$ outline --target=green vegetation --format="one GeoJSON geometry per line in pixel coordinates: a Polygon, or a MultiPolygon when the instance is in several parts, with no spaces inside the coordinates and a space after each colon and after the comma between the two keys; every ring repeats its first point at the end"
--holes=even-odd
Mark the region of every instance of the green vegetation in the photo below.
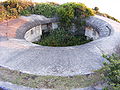
{"type": "Polygon", "coordinates": [[[8,1],[1,2],[0,5],[0,21],[7,19],[17,18],[20,14],[22,10],[26,9],[26,8],[31,6],[32,4],[33,6],[33,3],[29,1],[25,0],[6,0],[8,1]]]}
{"type": "MultiPolygon", "coordinates": [[[[93,15],[92,10],[91,10],[84,5],[85,4],[79,3],[68,3],[60,5],[53,2],[43,3],[33,3],[29,1],[25,0],[7,0],[5,1],[0,3],[0,8],[2,12],[3,10],[2,14],[5,14],[5,12],[8,12],[10,16],[14,16],[25,15],[34,14],[43,15],[47,17],[61,16],[60,17],[62,21],[64,17],[65,20],[65,18],[69,18],[71,20],[75,17],[86,17],[92,15],[93,15]],[[13,13],[14,11],[14,15],[13,13]]],[[[69,22],[69,20],[66,21],[69,22]]]]}
{"type": "Polygon", "coordinates": [[[86,37],[82,35],[76,36],[74,34],[70,33],[70,31],[73,26],[73,23],[78,32],[82,31],[84,26],[85,26],[85,21],[83,19],[90,16],[94,15],[93,11],[89,8],[87,8],[84,4],[80,3],[66,3],[61,5],[48,3],[39,3],[41,4],[37,4],[32,10],[27,9],[30,11],[32,11],[32,13],[36,14],[40,14],[41,16],[41,14],[47,17],[55,17],[55,16],[59,17],[60,23],[59,27],[61,28],[58,30],[57,30],[50,32],[50,33],[47,37],[41,38],[43,39],[39,42],[35,42],[35,43],[46,46],[65,46],[80,45],[88,42],[91,40],[86,40],[86,37]]]}
{"type": "Polygon", "coordinates": [[[57,45],[57,47],[62,46],[71,46],[84,44],[91,41],[92,40],[87,40],[85,36],[81,35],[75,35],[72,33],[63,29],[56,29],[58,30],[54,30],[50,32],[50,35],[49,33],[46,37],[46,35],[42,37],[41,41],[35,42],[37,44],[45,46],[52,46],[56,47],[57,45]]]}
{"type": "Polygon", "coordinates": [[[57,13],[57,9],[59,5],[59,4],[52,2],[49,2],[45,3],[33,3],[35,4],[27,8],[21,12],[21,15],[26,15],[24,16],[31,14],[44,15],[44,16],[49,18],[54,17],[56,17],[57,13]]]}
{"type": "MultiPolygon", "coordinates": [[[[43,15],[50,18],[51,17],[59,17],[60,23],[60,29],[58,30],[51,31],[48,35],[42,36],[42,38],[40,42],[35,42],[35,43],[46,46],[67,46],[80,45],[88,42],[92,40],[87,40],[85,36],[81,35],[75,35],[75,33],[70,32],[70,28],[72,27],[73,23],[79,32],[85,24],[84,18],[86,18],[95,14],[109,18],[118,22],[120,22],[120,21],[111,16],[110,15],[99,12],[99,8],[97,7],[96,7],[92,10],[81,3],[67,3],[60,5],[53,2],[45,3],[35,3],[25,0],[7,0],[3,2],[0,2],[0,21],[16,18],[21,15],[27,15],[34,14],[43,15]]],[[[85,87],[93,84],[98,81],[102,80],[102,74],[103,73],[104,73],[105,80],[107,81],[109,86],[104,89],[111,90],[120,90],[120,57],[116,56],[117,55],[113,55],[111,56],[103,56],[110,62],[108,63],[104,63],[105,66],[102,73],[99,73],[101,72],[98,72],[91,76],[81,76],[65,77],[61,77],[45,76],[41,76],[31,75],[23,73],[17,71],[13,71],[0,67],[0,80],[8,81],[12,82],[16,84],[22,85],[39,88],[45,87],[46,88],[60,88],[58,87],[66,88],[70,88],[85,87]]]]}
{"type": "Polygon", "coordinates": [[[35,12],[31,12],[34,14],[43,15],[47,17],[55,17],[57,12],[57,5],[55,5],[48,3],[42,3],[38,4],[35,6],[33,11],[35,12]]]}
{"type": "MultiPolygon", "coordinates": [[[[64,27],[67,28],[69,27],[74,23],[76,26],[78,23],[79,22],[82,22],[82,20],[83,19],[90,16],[93,16],[94,14],[92,10],[84,5],[85,4],[79,3],[66,3],[64,4],[63,4],[59,6],[57,12],[58,10],[58,15],[60,19],[61,25],[61,27],[64,27]],[[77,21],[78,19],[79,21],[77,21]]],[[[79,24],[80,27],[84,25],[83,23],[80,24],[80,23],[79,24]]]]}
{"type": "Polygon", "coordinates": [[[44,3],[34,3],[30,1],[32,0],[5,0],[7,1],[0,2],[0,21],[8,19],[16,18],[21,15],[25,15],[36,14],[40,15],[40,14],[45,16],[48,17],[52,17],[57,16],[59,17],[62,25],[65,26],[70,26],[72,22],[73,24],[75,20],[87,17],[95,14],[103,16],[109,18],[118,22],[120,22],[120,21],[113,17],[107,14],[101,13],[100,14],[99,9],[100,8],[96,7],[92,10],[84,5],[85,4],[79,3],[67,3],[60,5],[56,3],[52,2],[44,3]],[[64,24],[62,24],[62,23],[66,23],[64,24]]]}
{"type": "Polygon", "coordinates": [[[22,11],[21,15],[28,15],[29,13],[34,14],[43,15],[47,17],[59,17],[59,19],[61,23],[60,22],[62,29],[63,27],[67,29],[71,27],[70,26],[72,25],[73,22],[76,26],[76,24],[79,24],[79,26],[83,26],[83,23],[76,23],[79,22],[83,22],[80,20],[90,16],[94,15],[93,10],[89,8],[87,8],[84,4],[80,3],[66,3],[61,5],[53,3],[37,3],[35,6],[29,7],[26,9],[22,11]]]}
{"type": "Polygon", "coordinates": [[[114,55],[114,54],[111,56],[105,56],[104,54],[104,57],[110,62],[108,63],[104,63],[105,66],[103,70],[104,70],[104,74],[105,78],[108,83],[109,86],[104,89],[107,90],[120,90],[120,56],[114,55]]]}
{"type": "Polygon", "coordinates": [[[29,74],[24,73],[17,71],[10,70],[2,67],[0,67],[0,81],[4,81],[7,82],[5,81],[12,82],[14,84],[16,84],[30,87],[35,88],[47,88],[51,89],[50,88],[54,90],[70,90],[74,88],[79,88],[86,87],[91,85],[95,85],[97,83],[102,81],[103,83],[102,79],[103,81],[102,74],[98,72],[97,72],[93,74],[84,75],[70,76],[66,77],[68,76],[64,77],[60,76],[44,76],[29,74]]]}

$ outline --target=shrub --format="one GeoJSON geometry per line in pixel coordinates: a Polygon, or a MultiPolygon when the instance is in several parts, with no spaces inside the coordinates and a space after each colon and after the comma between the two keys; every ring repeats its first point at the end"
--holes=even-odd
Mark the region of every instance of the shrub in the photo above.
{"type": "Polygon", "coordinates": [[[5,10],[4,6],[0,5],[0,21],[1,21],[5,19],[7,19],[8,16],[9,18],[9,13],[5,10]]]}
{"type": "Polygon", "coordinates": [[[17,8],[11,8],[9,11],[11,15],[12,16],[16,16],[17,17],[19,13],[18,12],[16,9],[17,8]]]}
{"type": "MultiPolygon", "coordinates": [[[[20,13],[21,15],[21,11],[23,14],[23,10],[26,9],[26,8],[31,6],[32,4],[33,6],[33,3],[29,1],[25,0],[6,0],[8,1],[1,2],[0,5],[4,7],[4,11],[3,9],[1,10],[2,12],[1,11],[2,14],[1,13],[0,16],[2,16],[4,15],[3,14],[8,13],[5,15],[4,16],[7,16],[4,18],[10,19],[11,18],[15,18],[19,16],[20,13]]],[[[25,12],[24,11],[24,13],[25,13],[25,12]]]]}
{"type": "Polygon", "coordinates": [[[27,16],[31,14],[30,11],[29,11],[26,9],[22,11],[21,10],[20,15],[27,16]]]}
{"type": "Polygon", "coordinates": [[[15,8],[19,11],[18,12],[24,9],[25,9],[30,6],[34,4],[35,3],[30,2],[32,1],[24,0],[9,0],[2,2],[2,6],[3,4],[4,6],[7,10],[9,5],[9,8],[15,8]]]}
{"type": "Polygon", "coordinates": [[[55,30],[51,32],[50,31],[50,35],[49,33],[48,36],[43,37],[41,41],[40,42],[36,42],[34,43],[39,44],[45,46],[59,46],[57,47],[61,46],[60,47],[64,46],[68,46],[79,45],[89,42],[91,40],[86,40],[86,37],[81,35],[82,36],[76,36],[69,32],[65,30],[57,29],[59,30],[55,30]]]}
{"type": "Polygon", "coordinates": [[[32,13],[34,14],[43,15],[47,17],[54,17],[56,14],[56,8],[57,6],[53,4],[45,3],[39,3],[41,4],[37,4],[34,8],[34,9],[32,13]]]}
{"type": "Polygon", "coordinates": [[[110,62],[108,63],[104,63],[105,67],[104,68],[104,74],[105,78],[108,82],[108,86],[109,85],[111,86],[105,87],[109,90],[120,90],[120,57],[116,55],[113,54],[112,56],[103,56],[110,62]]]}
{"type": "Polygon", "coordinates": [[[74,19],[74,9],[70,6],[66,6],[66,7],[65,9],[62,5],[62,7],[60,6],[57,11],[58,17],[60,17],[61,26],[64,27],[70,27],[71,24],[73,19],[74,19]]]}
{"type": "Polygon", "coordinates": [[[73,23],[75,23],[74,20],[75,22],[75,18],[76,20],[79,19],[80,21],[78,22],[82,21],[80,19],[83,19],[90,16],[94,15],[93,11],[89,8],[87,8],[84,4],[80,3],[66,3],[61,5],[60,5],[58,9],[57,10],[58,16],[60,17],[61,25],[62,27],[66,27],[65,26],[69,28],[72,24],[73,23]]]}

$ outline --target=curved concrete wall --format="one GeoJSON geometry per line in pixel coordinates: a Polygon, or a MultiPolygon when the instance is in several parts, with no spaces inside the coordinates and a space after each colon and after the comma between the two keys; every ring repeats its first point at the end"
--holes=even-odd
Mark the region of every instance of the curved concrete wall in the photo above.
{"type": "Polygon", "coordinates": [[[29,21],[25,22],[27,23],[21,24],[21,25],[16,31],[16,37],[14,38],[20,39],[24,39],[25,33],[31,29],[35,27],[42,25],[40,24],[45,24],[53,22],[53,23],[57,21],[57,19],[53,18],[47,18],[41,15],[30,15],[32,16],[24,17],[26,16],[20,17],[29,21]]]}
{"type": "Polygon", "coordinates": [[[92,27],[98,32],[100,38],[101,37],[105,37],[110,35],[112,33],[110,32],[114,30],[113,29],[111,25],[107,22],[103,20],[93,16],[89,17],[91,18],[86,19],[86,22],[87,26],[91,26],[92,27]]]}
{"type": "MultiPolygon", "coordinates": [[[[29,19],[29,21],[22,25],[18,28],[16,34],[17,32],[16,37],[16,38],[20,39],[24,39],[25,33],[29,30],[34,27],[36,27],[47,22],[48,22],[48,23],[52,21],[52,22],[56,22],[57,20],[58,19],[53,19],[53,20],[43,17],[45,21],[41,21],[41,17],[37,15],[33,15],[25,18],[29,19]]],[[[100,19],[93,16],[91,16],[91,17],[86,19],[86,25],[89,26],[93,27],[95,31],[96,30],[98,33],[100,38],[103,37],[109,36],[111,32],[112,28],[110,24],[109,24],[105,21],[100,19]]]]}
{"type": "Polygon", "coordinates": [[[41,25],[34,27],[26,32],[24,36],[25,40],[30,41],[28,42],[32,42],[39,41],[41,38],[42,32],[41,25]]]}
{"type": "Polygon", "coordinates": [[[115,52],[115,48],[119,45],[120,41],[120,23],[115,22],[109,19],[103,17],[95,16],[96,17],[91,17],[88,19],[87,20],[88,25],[90,25],[94,27],[99,33],[101,38],[86,44],[78,46],[64,47],[53,47],[41,46],[24,41],[26,40],[14,39],[9,39],[8,41],[0,42],[0,52],[1,56],[0,61],[0,66],[2,66],[15,70],[20,70],[20,71],[34,74],[43,75],[50,75],[65,76],[83,74],[87,74],[91,73],[95,70],[99,69],[103,66],[102,62],[103,63],[105,59],[100,55],[105,54],[110,54],[115,52]],[[100,24],[95,24],[98,23],[100,24]],[[105,27],[107,26],[108,28],[105,27]]]}

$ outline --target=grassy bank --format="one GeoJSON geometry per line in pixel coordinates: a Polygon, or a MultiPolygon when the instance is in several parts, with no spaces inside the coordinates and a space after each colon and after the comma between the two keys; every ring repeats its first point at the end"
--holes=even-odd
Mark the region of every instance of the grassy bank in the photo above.
{"type": "Polygon", "coordinates": [[[72,88],[77,88],[86,87],[91,85],[95,85],[96,83],[101,81],[103,80],[102,75],[103,77],[102,73],[98,72],[94,73],[95,74],[85,75],[72,76],[68,77],[54,76],[45,76],[35,75],[23,73],[18,71],[10,70],[6,68],[0,67],[0,79],[1,81],[5,81],[12,82],[14,84],[22,85],[34,88],[51,88],[57,90],[70,90],[72,88]]]}

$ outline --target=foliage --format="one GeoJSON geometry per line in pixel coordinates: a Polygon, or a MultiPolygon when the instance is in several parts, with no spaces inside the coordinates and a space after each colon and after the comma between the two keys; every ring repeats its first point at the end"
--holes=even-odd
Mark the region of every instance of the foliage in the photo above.
{"type": "Polygon", "coordinates": [[[16,8],[16,9],[18,12],[18,14],[21,10],[25,9],[30,6],[34,4],[33,3],[29,1],[25,0],[8,0],[3,2],[0,4],[4,5],[4,6],[8,11],[10,7],[11,8],[16,8]]]}
{"type": "Polygon", "coordinates": [[[51,31],[49,35],[48,36],[44,36],[41,41],[36,42],[34,43],[39,44],[45,46],[59,46],[57,47],[62,46],[67,46],[80,45],[88,42],[91,40],[86,40],[86,37],[84,36],[76,36],[69,32],[65,30],[57,29],[59,30],[55,30],[51,31]]]}
{"type": "Polygon", "coordinates": [[[71,25],[72,21],[74,18],[74,9],[70,6],[66,6],[66,8],[62,7],[58,8],[58,15],[60,18],[60,20],[62,27],[69,27],[71,25]]]}
{"type": "Polygon", "coordinates": [[[0,21],[3,21],[1,20],[6,19],[6,16],[8,12],[5,10],[4,6],[0,5],[0,21]]]}
{"type": "Polygon", "coordinates": [[[100,8],[96,7],[92,10],[91,9],[86,7],[84,4],[80,3],[67,3],[60,5],[56,3],[52,2],[42,3],[34,3],[30,1],[32,0],[5,0],[7,1],[0,2],[0,21],[5,19],[9,19],[18,17],[20,15],[26,15],[35,14],[39,14],[43,15],[47,17],[53,17],[57,15],[60,19],[61,23],[61,26],[65,27],[66,26],[67,28],[71,26],[72,23],[77,22],[73,19],[79,19],[81,21],[80,19],[91,16],[92,14],[93,16],[95,12],[98,16],[99,15],[109,18],[118,22],[120,22],[120,21],[113,17],[107,14],[101,13],[98,11],[99,9],[100,8]],[[2,6],[2,10],[1,8],[2,6]],[[4,18],[1,18],[2,17],[4,18]]]}
{"type": "Polygon", "coordinates": [[[58,15],[60,19],[62,26],[62,27],[66,27],[64,26],[69,27],[73,24],[71,23],[74,23],[74,20],[77,19],[81,19],[94,15],[93,11],[89,8],[87,8],[84,4],[80,3],[67,3],[60,5],[58,9],[57,8],[58,15]]]}
{"type": "Polygon", "coordinates": [[[18,17],[21,12],[22,11],[28,7],[31,7],[29,6],[33,5],[33,3],[29,1],[25,0],[6,0],[8,1],[1,2],[0,5],[0,12],[1,10],[0,14],[0,20],[9,19],[18,17]],[[1,19],[2,16],[4,18],[1,19]]]}
{"type": "Polygon", "coordinates": [[[108,56],[104,55],[104,57],[110,62],[108,63],[104,63],[105,67],[104,68],[104,73],[105,79],[109,82],[107,83],[111,86],[107,87],[108,90],[120,90],[120,57],[114,54],[112,56],[108,56]]]}
{"type": "Polygon", "coordinates": [[[31,14],[29,10],[26,9],[22,11],[21,10],[20,15],[27,16],[31,14]]]}
{"type": "Polygon", "coordinates": [[[33,9],[32,13],[34,14],[43,15],[47,17],[54,17],[56,15],[56,11],[57,5],[56,5],[49,3],[39,3],[41,4],[37,4],[33,9]]]}

